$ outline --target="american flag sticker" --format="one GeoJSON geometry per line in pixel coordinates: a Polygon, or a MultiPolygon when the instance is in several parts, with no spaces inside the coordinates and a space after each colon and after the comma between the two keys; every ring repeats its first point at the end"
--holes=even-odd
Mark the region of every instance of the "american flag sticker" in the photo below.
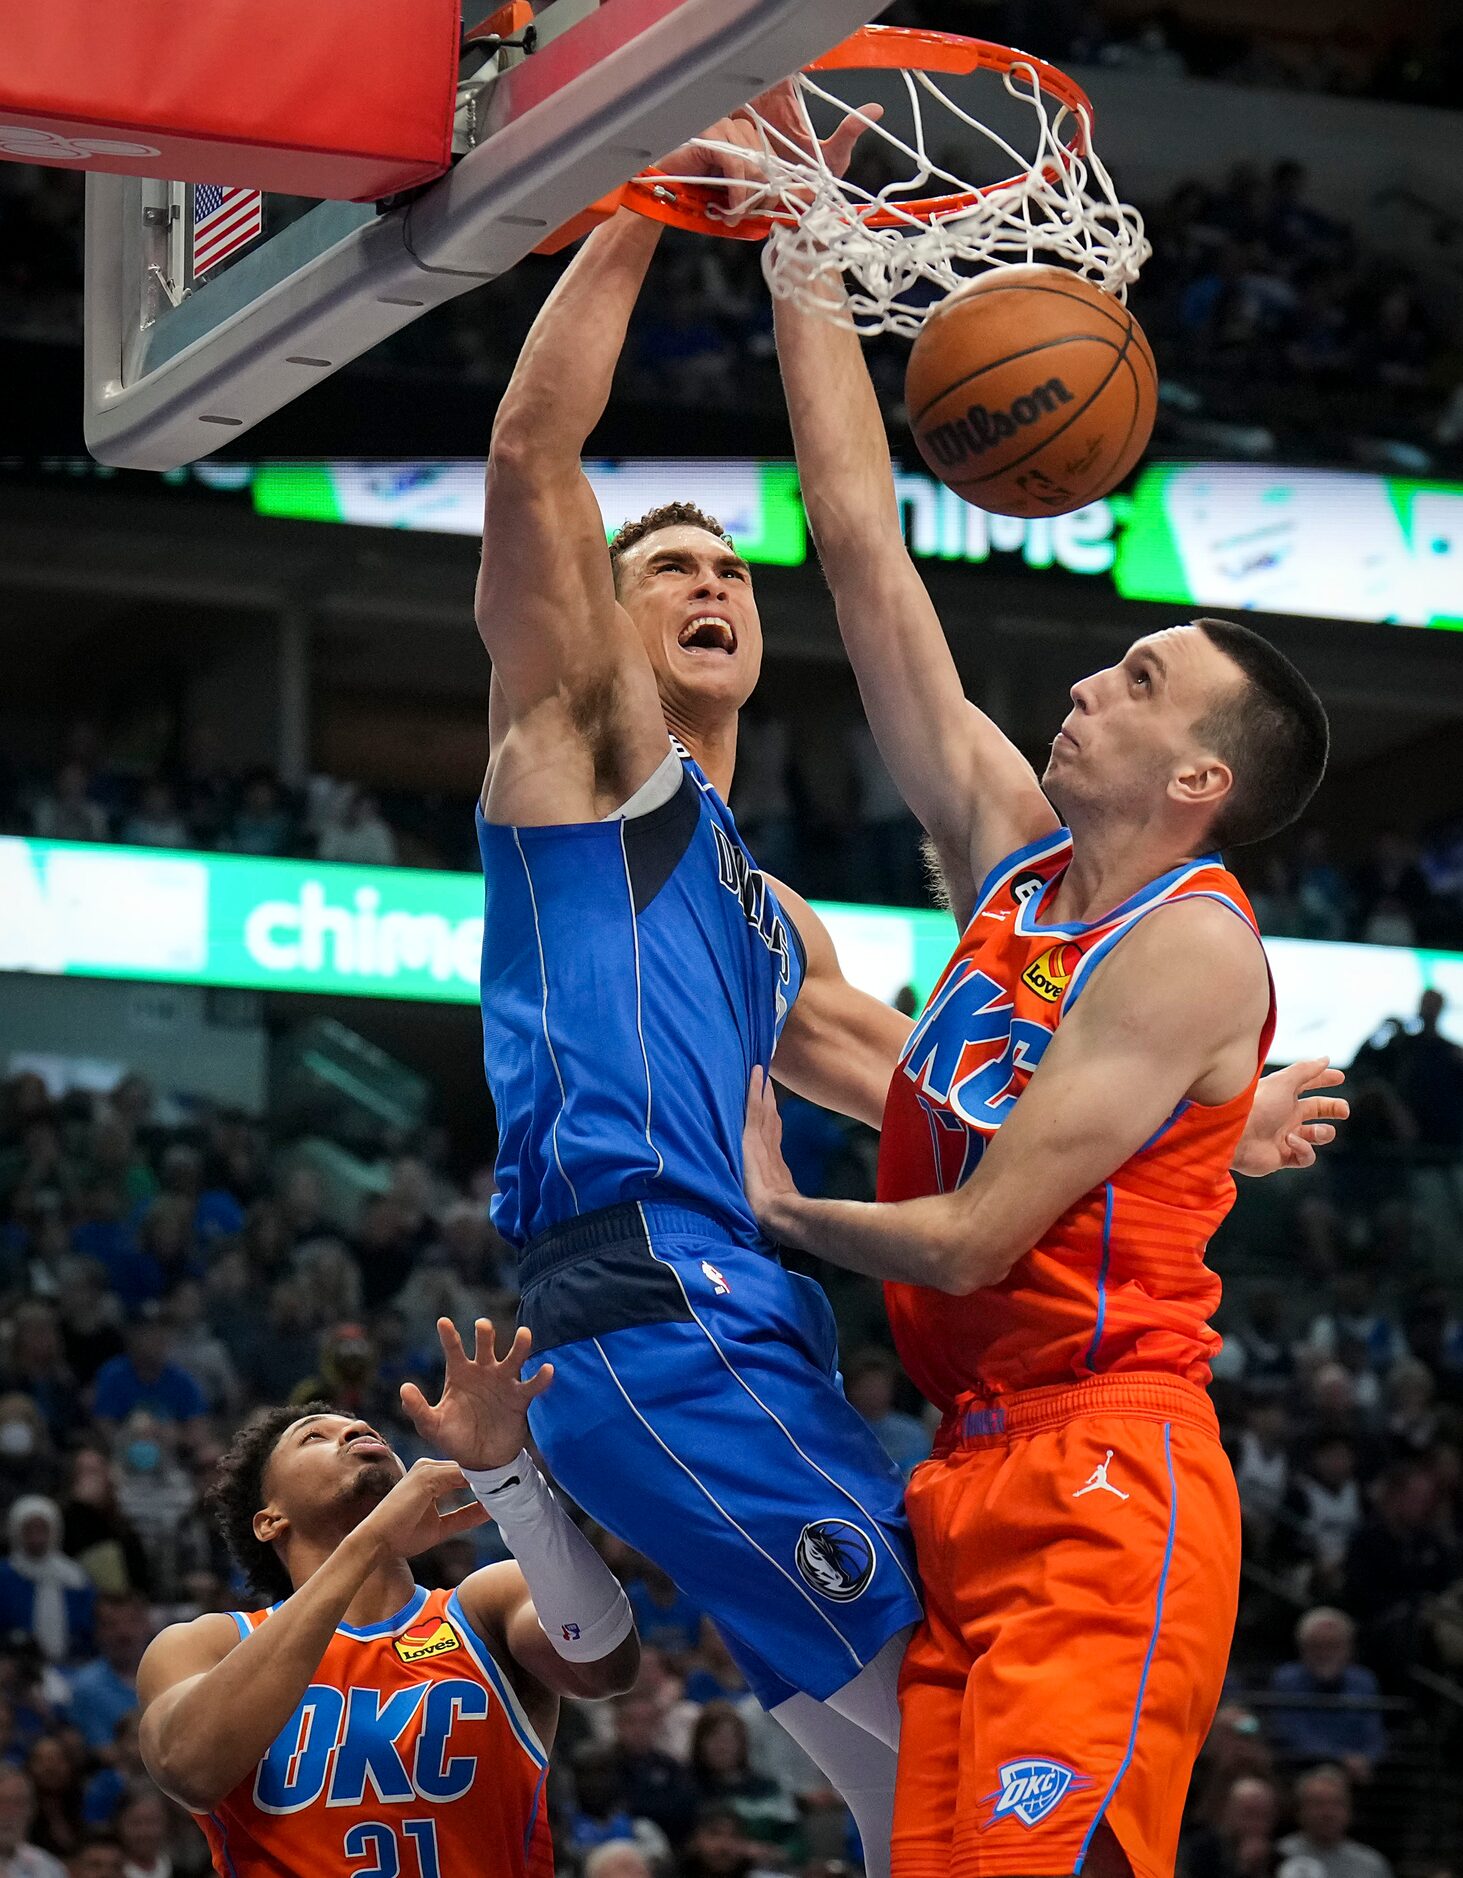
{"type": "Polygon", "coordinates": [[[193,191],[192,224],[192,275],[199,279],[230,255],[261,234],[263,219],[261,191],[211,184],[198,184],[193,191]]]}

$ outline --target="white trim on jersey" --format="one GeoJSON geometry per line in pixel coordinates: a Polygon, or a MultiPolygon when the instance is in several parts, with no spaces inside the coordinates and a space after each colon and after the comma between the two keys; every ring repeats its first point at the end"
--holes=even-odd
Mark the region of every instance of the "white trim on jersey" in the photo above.
{"type": "Polygon", "coordinates": [[[562,1163],[558,1143],[558,1129],[567,1101],[565,1084],[549,1031],[548,1016],[548,981],[538,905],[531,873],[518,830],[515,826],[511,831],[515,847],[525,874],[532,910],[543,992],[541,1021],[545,1042],[559,1088],[560,1107],[551,1128],[551,1138],[556,1166],[570,1193],[576,1215],[581,1211],[576,1190],[562,1163]]]}
{"type": "MultiPolygon", "coordinates": [[[[663,1176],[665,1169],[664,1159],[652,1138],[652,1118],[653,1100],[652,1079],[642,1018],[642,984],[638,921],[623,822],[621,826],[621,848],[632,934],[634,963],[636,1024],[646,1082],[645,1139],[656,1160],[656,1178],[663,1176]]],[[[681,775],[679,758],[672,752],[671,758],[681,775]]]]}
{"type": "Polygon", "coordinates": [[[445,1619],[461,1630],[464,1644],[482,1674],[491,1692],[497,1695],[515,1738],[535,1765],[542,1769],[548,1765],[548,1753],[506,1675],[497,1663],[486,1643],[473,1629],[455,1588],[444,1606],[445,1619]]]}
{"type": "Polygon", "coordinates": [[[607,822],[635,819],[663,806],[671,800],[681,785],[685,772],[676,748],[672,745],[659,765],[622,805],[600,819],[607,822]]]}
{"type": "MultiPolygon", "coordinates": [[[[765,1403],[730,1360],[712,1332],[696,1311],[679,1269],[670,1261],[661,1257],[654,1248],[643,1204],[637,1203],[648,1252],[656,1263],[671,1271],[680,1289],[690,1317],[700,1329],[729,1373],[777,1427],[801,1459],[864,1517],[875,1531],[882,1534],[879,1520],[845,1485],[837,1480],[808,1455],[774,1410],[765,1403]]],[[[886,1548],[915,1597],[920,1598],[920,1590],[909,1577],[895,1551],[886,1544],[886,1548]]]]}
{"type": "Polygon", "coordinates": [[[640,1411],[615,1370],[599,1338],[593,1338],[594,1346],[613,1382],[635,1418],[665,1454],[691,1481],[717,1512],[762,1559],[786,1581],[833,1634],[848,1653],[857,1673],[864,1665],[857,1651],[803,1585],[753,1538],[727,1510],[687,1464],[668,1444],[640,1411]]]}

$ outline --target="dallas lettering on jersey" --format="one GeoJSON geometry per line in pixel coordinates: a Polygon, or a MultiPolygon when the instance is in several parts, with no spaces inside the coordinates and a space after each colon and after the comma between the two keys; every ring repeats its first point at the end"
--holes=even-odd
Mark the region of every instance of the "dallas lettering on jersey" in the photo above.
{"type": "Polygon", "coordinates": [[[720,884],[737,898],[749,925],[757,932],[777,961],[780,981],[783,986],[789,983],[791,974],[789,941],[786,926],[769,894],[765,877],[753,867],[745,853],[736,845],[719,825],[712,824],[717,849],[720,884]]]}
{"type": "Polygon", "coordinates": [[[935,995],[909,1039],[901,1060],[901,1070],[914,1084],[924,1105],[933,1112],[948,1111],[970,1128],[989,1136],[997,1131],[1052,1039],[1052,1028],[1032,1020],[1014,1017],[1014,1002],[1001,986],[966,960],[959,963],[935,995]]]}
{"type": "Polygon", "coordinates": [[[255,1778],[254,1799],[261,1811],[277,1815],[295,1814],[324,1798],[329,1806],[359,1805],[371,1794],[373,1801],[445,1804],[459,1800],[469,1791],[477,1772],[478,1756],[451,1753],[450,1737],[458,1720],[482,1720],[489,1714],[490,1693],[482,1683],[465,1679],[442,1680],[384,1692],[360,1686],[345,1690],[312,1683],[293,1716],[260,1763],[255,1778]],[[396,1744],[420,1714],[420,1733],[405,1754],[396,1744]]]}

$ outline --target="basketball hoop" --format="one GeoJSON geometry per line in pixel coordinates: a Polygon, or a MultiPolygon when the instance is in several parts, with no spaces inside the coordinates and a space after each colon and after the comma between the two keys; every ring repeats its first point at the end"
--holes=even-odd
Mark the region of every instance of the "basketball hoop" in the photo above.
{"type": "Polygon", "coordinates": [[[940,300],[983,268],[1043,261],[1065,265],[1122,301],[1151,250],[1138,211],[1120,201],[1092,143],[1092,104],[1077,81],[1043,60],[1001,45],[933,31],[867,26],[798,74],[803,136],[795,139],[749,106],[742,112],[759,130],[759,150],[697,138],[694,147],[759,168],[766,178],[735,211],[725,206],[725,190],[697,178],[648,169],[626,186],[621,200],[644,215],[695,232],[766,242],[762,266],[773,293],[825,311],[846,305],[861,333],[895,331],[914,337],[940,300]],[[819,148],[809,107],[814,102],[848,114],[850,105],[818,82],[816,74],[857,70],[895,72],[903,81],[913,124],[906,138],[884,122],[865,117],[866,141],[912,167],[912,173],[871,190],[832,173],[819,148]],[[1014,167],[1003,180],[979,185],[957,175],[932,155],[925,116],[932,103],[975,133],[1014,167]],[[1032,114],[1035,148],[1028,153],[949,95],[946,79],[996,74],[1006,95],[1032,114]]]}

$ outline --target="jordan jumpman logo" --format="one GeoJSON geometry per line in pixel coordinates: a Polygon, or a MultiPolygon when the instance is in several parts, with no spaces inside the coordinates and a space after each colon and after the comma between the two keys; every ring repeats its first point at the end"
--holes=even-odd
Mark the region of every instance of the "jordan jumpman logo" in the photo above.
{"type": "Polygon", "coordinates": [[[1106,1491],[1125,1501],[1129,1498],[1129,1494],[1118,1489],[1111,1484],[1108,1478],[1108,1469],[1114,1458],[1114,1450],[1107,1450],[1104,1460],[1095,1467],[1091,1477],[1085,1485],[1074,1492],[1071,1497],[1081,1497],[1095,1491],[1106,1491]]]}

